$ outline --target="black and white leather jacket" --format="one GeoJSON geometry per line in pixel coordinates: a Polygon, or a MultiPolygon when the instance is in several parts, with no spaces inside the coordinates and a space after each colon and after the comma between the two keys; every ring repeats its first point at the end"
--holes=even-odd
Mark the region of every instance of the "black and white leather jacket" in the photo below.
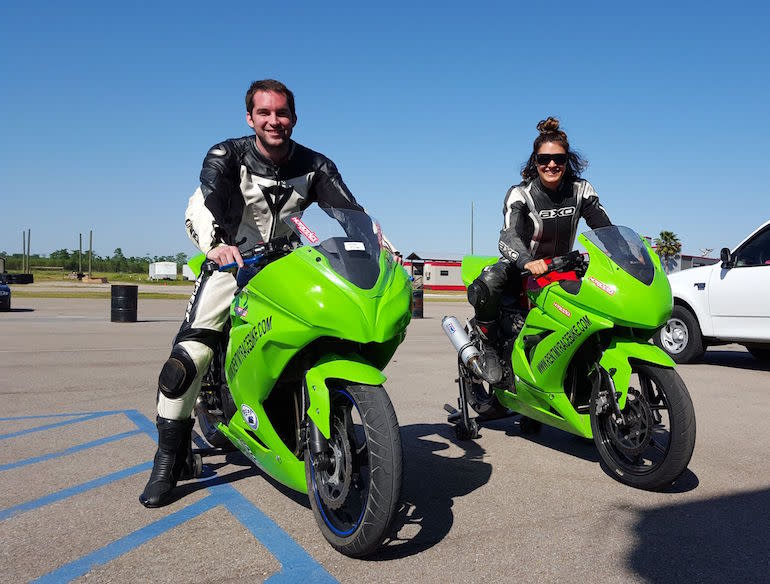
{"type": "Polygon", "coordinates": [[[187,233],[196,245],[205,253],[222,243],[232,245],[244,243],[250,247],[291,233],[283,219],[287,216],[303,210],[314,202],[333,207],[363,210],[345,184],[333,162],[325,156],[292,141],[289,154],[279,166],[263,156],[257,149],[254,135],[239,138],[226,140],[212,147],[205,157],[200,175],[201,183],[190,198],[185,217],[187,233]]]}
{"type": "Polygon", "coordinates": [[[563,255],[569,252],[573,247],[580,218],[584,218],[591,230],[611,225],[611,221],[599,201],[598,195],[591,184],[583,179],[563,181],[558,191],[553,191],[544,187],[538,177],[531,181],[513,186],[507,192],[503,207],[504,225],[501,231],[498,247],[503,257],[516,264],[519,269],[523,269],[525,264],[533,260],[563,255]]]}

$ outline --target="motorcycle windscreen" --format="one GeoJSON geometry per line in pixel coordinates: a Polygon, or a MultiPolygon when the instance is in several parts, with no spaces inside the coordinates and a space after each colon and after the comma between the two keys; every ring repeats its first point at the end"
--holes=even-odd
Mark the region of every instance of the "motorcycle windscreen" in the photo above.
{"type": "Polygon", "coordinates": [[[650,285],[654,279],[655,269],[651,258],[640,236],[630,228],[621,226],[607,226],[582,234],[603,252],[624,271],[646,285],[650,285]]]}
{"type": "Polygon", "coordinates": [[[336,273],[361,289],[372,289],[381,274],[379,261],[382,244],[382,237],[379,224],[363,211],[319,206],[315,205],[301,212],[289,215],[284,220],[294,233],[298,235],[302,244],[312,246],[328,260],[331,267],[336,273]]]}

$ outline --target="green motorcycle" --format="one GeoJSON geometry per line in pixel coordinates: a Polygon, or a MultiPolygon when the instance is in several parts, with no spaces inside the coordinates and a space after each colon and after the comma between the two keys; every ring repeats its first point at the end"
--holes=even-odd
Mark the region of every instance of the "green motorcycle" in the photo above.
{"type": "MultiPolygon", "coordinates": [[[[648,341],[656,330],[666,323],[672,311],[672,298],[669,284],[658,257],[643,238],[627,227],[610,226],[585,233],[578,237],[588,256],[575,252],[550,260],[549,272],[535,280],[529,278],[525,295],[532,308],[526,313],[516,290],[504,295],[500,317],[500,338],[496,348],[504,370],[503,380],[491,387],[482,380],[479,367],[480,339],[472,322],[463,328],[455,317],[445,317],[442,324],[459,355],[459,410],[445,405],[459,437],[466,439],[479,437],[479,422],[517,413],[522,414],[521,432],[535,433],[543,423],[594,441],[606,472],[621,482],[641,489],[656,490],[670,486],[686,469],[694,450],[696,427],[693,402],[669,355],[648,341]],[[479,415],[471,419],[468,406],[479,415]]],[[[469,256],[463,259],[462,276],[466,287],[498,257],[469,256]]]]}
{"type": "MultiPolygon", "coordinates": [[[[315,207],[287,217],[273,241],[245,254],[244,265],[237,273],[238,288],[231,306],[230,326],[205,378],[195,410],[203,435],[216,448],[236,447],[260,469],[289,488],[308,494],[317,523],[330,544],[345,555],[360,557],[375,551],[385,537],[399,498],[402,478],[402,453],[398,421],[390,400],[382,385],[386,379],[382,371],[404,338],[410,315],[411,288],[405,270],[383,249],[379,225],[361,211],[315,207]]],[[[194,272],[212,268],[202,255],[190,262],[194,272]]]]}

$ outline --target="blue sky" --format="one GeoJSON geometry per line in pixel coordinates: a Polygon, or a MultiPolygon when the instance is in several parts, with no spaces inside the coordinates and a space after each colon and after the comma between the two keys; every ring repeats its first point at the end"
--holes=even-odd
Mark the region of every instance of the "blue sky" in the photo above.
{"type": "Polygon", "coordinates": [[[242,97],[251,80],[272,77],[284,81],[296,94],[299,121],[293,138],[335,160],[348,185],[401,250],[454,257],[470,252],[470,203],[475,203],[475,252],[495,254],[506,189],[520,180],[520,166],[530,152],[537,122],[550,114],[560,118],[573,146],[591,162],[587,172],[612,220],[654,237],[663,229],[677,232],[687,253],[733,245],[770,216],[767,185],[770,83],[770,8],[763,2],[530,3],[454,2],[323,3],[319,2],[178,3],[44,2],[3,2],[0,24],[0,251],[21,252],[22,230],[32,229],[32,253],[77,248],[78,234],[94,230],[94,251],[105,256],[120,246],[126,255],[162,255],[195,251],[184,232],[183,213],[207,149],[219,140],[249,134],[242,97]]]}

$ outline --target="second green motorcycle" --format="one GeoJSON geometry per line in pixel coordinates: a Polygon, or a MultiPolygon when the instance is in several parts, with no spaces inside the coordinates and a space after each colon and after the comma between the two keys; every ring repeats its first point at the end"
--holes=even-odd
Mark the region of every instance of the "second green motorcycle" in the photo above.
{"type": "MultiPolygon", "coordinates": [[[[537,431],[543,423],[585,438],[593,438],[605,470],[619,481],[641,489],[654,490],[669,487],[687,468],[695,446],[696,424],[692,400],[670,357],[649,341],[655,331],[666,323],[672,309],[671,289],[657,256],[646,241],[629,228],[612,226],[585,233],[579,239],[586,251],[586,256],[576,252],[552,260],[549,270],[559,278],[547,275],[531,283],[525,295],[532,308],[527,312],[514,291],[504,300],[500,317],[503,334],[497,350],[505,373],[501,382],[491,387],[482,380],[479,365],[480,341],[472,323],[463,327],[455,317],[444,317],[443,327],[458,352],[459,410],[446,406],[460,438],[477,438],[480,422],[514,413],[522,414],[521,428],[524,433],[537,431]],[[468,406],[480,415],[471,419],[468,406]]],[[[469,285],[486,265],[494,263],[499,258],[467,256],[462,263],[464,285],[469,285]]]]}

